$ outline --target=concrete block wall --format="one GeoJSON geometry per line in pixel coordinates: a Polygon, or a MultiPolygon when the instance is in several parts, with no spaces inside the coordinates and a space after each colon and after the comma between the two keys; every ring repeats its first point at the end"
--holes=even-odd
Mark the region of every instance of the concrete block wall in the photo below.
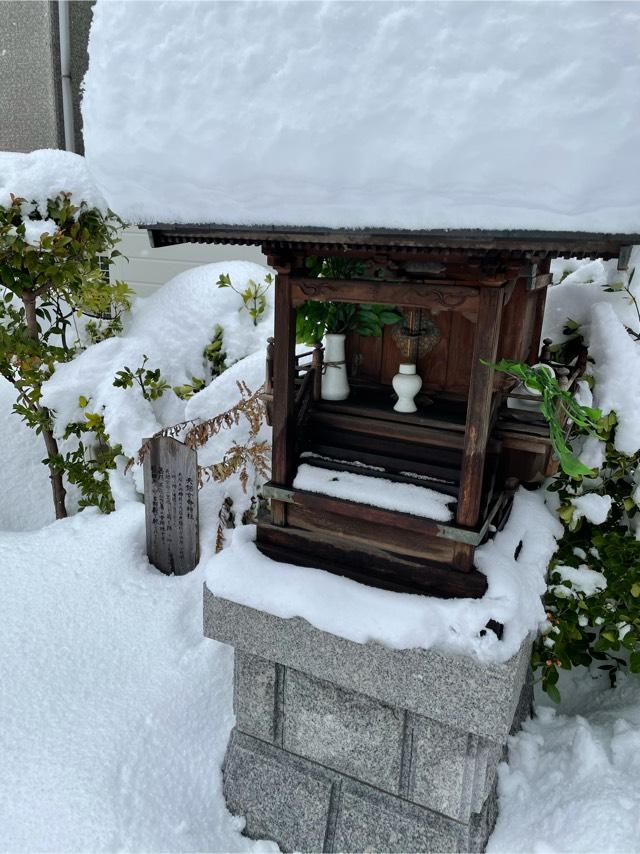
{"type": "Polygon", "coordinates": [[[263,741],[388,793],[428,808],[458,821],[469,822],[472,814],[481,811],[495,781],[496,769],[502,754],[502,744],[384,703],[362,694],[350,691],[291,668],[237,651],[235,661],[234,705],[237,731],[263,741]]]}
{"type": "Polygon", "coordinates": [[[517,728],[530,709],[529,643],[507,664],[484,667],[468,658],[421,650],[390,650],[375,644],[357,644],[320,631],[298,618],[286,620],[212,596],[205,588],[205,634],[235,646],[234,703],[237,722],[227,752],[224,769],[224,791],[230,811],[247,817],[246,831],[251,837],[275,839],[284,851],[483,851],[497,814],[496,789],[497,770],[510,731],[517,728]]]}

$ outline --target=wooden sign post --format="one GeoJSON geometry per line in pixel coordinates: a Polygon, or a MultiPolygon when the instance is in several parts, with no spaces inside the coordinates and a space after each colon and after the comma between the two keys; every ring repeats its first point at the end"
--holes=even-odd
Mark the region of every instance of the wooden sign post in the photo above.
{"type": "Polygon", "coordinates": [[[148,449],[143,461],[147,554],[150,562],[165,574],[183,575],[193,570],[199,560],[197,453],[172,437],[160,436],[148,440],[148,449]]]}

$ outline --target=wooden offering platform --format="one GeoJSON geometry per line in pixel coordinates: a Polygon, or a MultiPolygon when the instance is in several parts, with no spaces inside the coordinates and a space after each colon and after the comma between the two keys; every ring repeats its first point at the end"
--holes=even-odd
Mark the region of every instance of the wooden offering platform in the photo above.
{"type": "MultiPolygon", "coordinates": [[[[540,361],[540,337],[551,259],[558,256],[617,258],[621,270],[628,264],[631,240],[625,235],[578,233],[455,231],[358,231],[303,228],[156,225],[150,228],[154,246],[188,241],[259,244],[276,271],[274,336],[268,348],[265,399],[273,432],[272,480],[263,491],[271,506],[258,522],[257,545],[263,553],[279,561],[320,568],[386,589],[450,597],[481,597],[486,589],[486,577],[474,568],[474,550],[505,523],[517,482],[537,482],[554,468],[547,426],[534,412],[516,417],[505,405],[515,381],[489,367],[502,357],[531,364],[540,361]],[[404,322],[387,327],[379,338],[348,335],[345,356],[351,385],[350,397],[341,403],[321,400],[322,347],[305,354],[295,353],[296,310],[308,300],[389,305],[403,314],[404,322]],[[381,494],[397,483],[427,488],[449,498],[452,517],[448,522],[382,506],[354,494],[348,498],[302,488],[297,475],[301,465],[379,480],[381,494]],[[401,361],[415,362],[423,384],[414,414],[395,413],[391,381],[401,361]],[[321,260],[341,261],[344,278],[309,275],[321,260]]],[[[580,373],[581,365],[573,366],[572,383],[580,373]]],[[[334,262],[325,269],[342,269],[334,262]]]]}
{"type": "MultiPolygon", "coordinates": [[[[443,396],[419,407],[415,414],[400,414],[393,411],[394,399],[390,388],[354,388],[347,402],[316,401],[310,409],[298,445],[296,473],[300,464],[377,480],[383,493],[392,484],[406,484],[445,495],[454,515],[448,522],[427,518],[417,509],[413,512],[401,512],[361,501],[268,484],[263,494],[286,505],[287,526],[275,524],[268,518],[261,519],[258,528],[258,546],[262,552],[277,560],[322,568],[387,589],[456,596],[482,596],[486,588],[485,576],[470,567],[453,567],[486,538],[490,525],[502,522],[509,504],[509,496],[496,488],[497,444],[490,445],[480,499],[481,511],[477,526],[462,526],[454,517],[460,499],[467,405],[463,399],[443,396]]],[[[492,411],[490,421],[495,421],[496,411],[492,411]]]]}

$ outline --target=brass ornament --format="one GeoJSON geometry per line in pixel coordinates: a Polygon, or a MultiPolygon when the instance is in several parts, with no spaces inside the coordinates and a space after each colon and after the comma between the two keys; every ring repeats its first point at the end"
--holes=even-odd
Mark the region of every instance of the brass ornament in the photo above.
{"type": "Polygon", "coordinates": [[[429,353],[441,338],[440,331],[430,312],[424,309],[405,309],[403,312],[404,322],[395,324],[392,329],[392,337],[401,354],[404,361],[413,362],[429,353]]]}

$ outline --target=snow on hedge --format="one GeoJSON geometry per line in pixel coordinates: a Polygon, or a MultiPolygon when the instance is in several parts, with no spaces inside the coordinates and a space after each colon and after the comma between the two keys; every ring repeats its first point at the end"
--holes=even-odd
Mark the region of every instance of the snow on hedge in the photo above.
{"type": "MultiPolygon", "coordinates": [[[[70,192],[73,203],[78,204],[84,200],[89,207],[95,207],[104,213],[108,207],[103,196],[97,189],[83,157],[67,151],[52,149],[42,149],[27,154],[10,152],[0,152],[0,206],[9,206],[11,194],[24,198],[28,202],[35,202],[42,214],[46,214],[46,203],[48,198],[52,198],[63,192],[70,192]]],[[[27,242],[39,244],[39,234],[49,229],[40,222],[33,221],[29,226],[27,242]]]]}
{"type": "MultiPolygon", "coordinates": [[[[640,450],[640,346],[629,334],[626,327],[640,334],[640,319],[636,305],[622,286],[627,288],[640,303],[640,247],[634,247],[629,263],[629,271],[617,271],[616,260],[605,262],[598,260],[587,262],[570,259],[559,259],[552,264],[555,279],[565,277],[548,291],[543,330],[543,335],[559,343],[564,337],[562,330],[568,318],[578,323],[589,351],[590,361],[587,372],[595,378],[593,405],[601,409],[604,414],[615,411],[618,417],[615,441],[615,448],[629,455],[640,450]],[[604,289],[612,287],[619,288],[611,293],[604,289]]],[[[586,464],[598,466],[602,460],[602,453],[597,440],[587,440],[582,458],[586,464]]]]}
{"type": "MultiPolygon", "coordinates": [[[[231,288],[219,289],[216,283],[221,273],[228,273],[236,287],[244,289],[249,279],[262,282],[269,269],[253,263],[236,261],[205,265],[181,273],[148,297],[136,299],[121,335],[90,346],[72,361],[57,366],[54,376],[44,386],[43,403],[56,412],[56,432],[61,435],[67,422],[84,419],[80,396],[88,399],[87,411],[102,413],[112,445],[121,444],[126,457],[135,457],[143,441],[163,428],[188,419],[208,419],[235,404],[240,396],[236,382],[243,379],[254,392],[263,382],[266,341],[273,329],[272,294],[268,294],[268,308],[256,327],[238,296],[231,288]],[[142,364],[144,355],[148,357],[147,368],[158,369],[171,387],[191,383],[193,377],[204,377],[207,370],[202,350],[211,342],[217,324],[223,327],[223,348],[229,369],[213,380],[209,386],[185,402],[170,389],[155,401],[145,399],[139,387],[122,388],[112,385],[117,371],[127,366],[134,371],[142,364]]],[[[223,431],[199,451],[199,462],[206,464],[219,461],[234,439],[242,442],[248,427],[242,423],[230,431],[223,431]]],[[[132,496],[120,469],[111,479],[115,500],[132,496]]],[[[133,477],[139,493],[143,489],[141,468],[136,466],[133,477]]]]}
{"type": "Polygon", "coordinates": [[[640,106],[640,12],[634,3],[565,3],[191,2],[148,4],[100,0],[95,7],[82,109],[86,156],[112,207],[129,220],[413,228],[525,228],[637,232],[640,220],[640,124],[633,120],[640,106]]]}

